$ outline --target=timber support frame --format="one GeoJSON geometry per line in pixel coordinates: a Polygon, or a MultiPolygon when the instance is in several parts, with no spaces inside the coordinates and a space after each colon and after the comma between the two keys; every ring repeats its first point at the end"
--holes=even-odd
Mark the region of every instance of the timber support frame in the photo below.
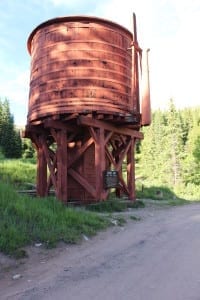
{"type": "Polygon", "coordinates": [[[104,172],[112,170],[117,172],[118,176],[118,183],[115,189],[116,196],[120,197],[125,194],[129,200],[136,200],[135,187],[135,165],[134,152],[136,140],[144,138],[142,133],[125,125],[118,125],[97,119],[91,116],[79,115],[73,119],[65,120],[60,119],[56,120],[48,119],[43,120],[40,124],[26,126],[25,136],[31,139],[37,151],[37,196],[42,197],[47,196],[53,190],[57,198],[64,203],[76,201],[86,203],[106,200],[111,190],[104,185],[104,172]]]}

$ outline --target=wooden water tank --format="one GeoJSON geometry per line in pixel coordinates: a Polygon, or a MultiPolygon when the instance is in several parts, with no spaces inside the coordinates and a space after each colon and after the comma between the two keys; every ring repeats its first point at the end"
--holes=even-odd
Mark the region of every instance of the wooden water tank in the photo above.
{"type": "Polygon", "coordinates": [[[94,17],[76,16],[70,17],[63,17],[50,20],[43,23],[33,30],[28,40],[28,49],[31,56],[31,68],[30,91],[28,114],[28,122],[34,122],[41,119],[59,114],[84,113],[93,112],[99,115],[103,113],[124,116],[130,114],[131,110],[131,53],[130,46],[133,38],[132,33],[123,27],[110,21],[94,17]]]}

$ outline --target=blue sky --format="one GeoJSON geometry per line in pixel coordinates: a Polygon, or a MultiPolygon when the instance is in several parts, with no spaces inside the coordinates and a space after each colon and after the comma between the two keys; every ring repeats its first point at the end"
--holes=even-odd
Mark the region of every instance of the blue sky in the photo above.
{"type": "Polygon", "coordinates": [[[132,30],[132,12],[136,12],[138,31],[138,40],[143,49],[150,48],[150,64],[151,98],[153,108],[166,108],[170,98],[174,99],[177,108],[200,105],[199,80],[200,60],[199,56],[200,50],[200,0],[93,0],[0,0],[0,96],[3,100],[6,96],[10,102],[11,111],[14,116],[15,123],[19,125],[25,125],[28,106],[30,59],[26,45],[28,37],[35,27],[46,20],[60,16],[77,15],[91,15],[112,20],[132,30]]]}

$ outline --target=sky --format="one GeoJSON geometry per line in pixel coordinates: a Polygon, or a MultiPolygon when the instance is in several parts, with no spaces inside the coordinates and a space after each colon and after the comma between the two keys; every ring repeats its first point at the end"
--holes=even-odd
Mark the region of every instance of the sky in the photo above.
{"type": "Polygon", "coordinates": [[[181,109],[185,107],[194,107],[200,105],[199,86],[200,88],[200,60],[199,56],[200,50],[200,0],[82,0],[0,0],[0,99],[8,98],[10,104],[10,108],[16,125],[25,125],[28,111],[29,78],[30,74],[30,65],[31,59],[27,49],[27,40],[33,29],[41,23],[47,20],[58,17],[74,15],[83,15],[94,16],[111,20],[127,28],[132,32],[132,13],[135,12],[137,18],[138,42],[143,49],[150,48],[149,59],[150,77],[151,103],[153,109],[167,109],[170,99],[173,99],[177,109],[181,109]]]}

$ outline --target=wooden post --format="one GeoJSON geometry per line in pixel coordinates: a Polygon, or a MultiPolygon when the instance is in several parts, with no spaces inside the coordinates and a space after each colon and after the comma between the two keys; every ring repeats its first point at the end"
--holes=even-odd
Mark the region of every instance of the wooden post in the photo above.
{"type": "MultiPolygon", "coordinates": [[[[122,194],[122,192],[120,188],[116,188],[115,190],[115,194],[117,198],[120,198],[122,194]]],[[[115,158],[116,166],[119,161],[119,155],[116,155],[115,158]]],[[[115,145],[117,149],[119,146],[119,145],[118,141],[115,141],[115,145]]],[[[122,175],[122,166],[121,166],[118,172],[122,175]]]]}
{"type": "Polygon", "coordinates": [[[59,130],[57,134],[57,195],[58,199],[64,202],[67,202],[67,134],[66,130],[62,129],[63,130],[59,130]]]}
{"type": "Polygon", "coordinates": [[[95,164],[96,172],[95,177],[96,175],[96,200],[105,200],[105,196],[103,182],[103,172],[105,169],[105,144],[104,129],[100,127],[96,132],[97,132],[97,141],[95,141],[95,164]]]}
{"type": "Polygon", "coordinates": [[[38,140],[37,144],[35,143],[37,151],[37,181],[36,190],[37,196],[42,197],[47,196],[47,164],[44,151],[43,148],[42,137],[39,137],[38,140]]]}
{"type": "Polygon", "coordinates": [[[127,154],[127,182],[129,193],[129,199],[133,201],[136,200],[135,187],[135,167],[134,150],[134,138],[131,139],[131,144],[127,154]]]}
{"type": "Polygon", "coordinates": [[[137,33],[136,16],[134,12],[133,15],[133,34],[132,53],[132,74],[131,91],[131,95],[130,110],[133,112],[137,112],[137,114],[140,110],[139,103],[139,86],[138,61],[138,54],[141,50],[138,45],[137,37],[137,33]]]}

